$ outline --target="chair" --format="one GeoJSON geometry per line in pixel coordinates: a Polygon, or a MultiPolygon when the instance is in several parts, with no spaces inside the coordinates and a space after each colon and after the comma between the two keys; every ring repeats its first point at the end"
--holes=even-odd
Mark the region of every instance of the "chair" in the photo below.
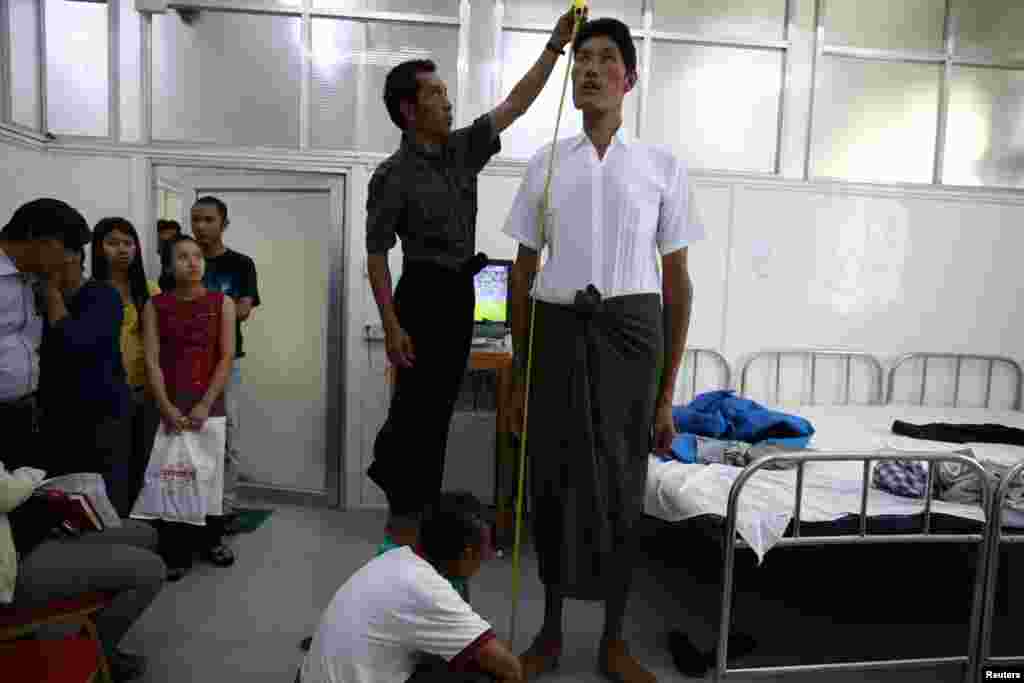
{"type": "Polygon", "coordinates": [[[91,616],[109,606],[112,598],[110,594],[93,592],[69,599],[55,600],[38,607],[20,607],[0,606],[0,671],[4,672],[4,680],[34,681],[41,683],[112,683],[109,666],[91,616]],[[61,639],[37,640],[17,640],[43,625],[76,624],[81,627],[79,634],[61,639]],[[8,673],[16,674],[13,679],[8,679],[8,673]]]}

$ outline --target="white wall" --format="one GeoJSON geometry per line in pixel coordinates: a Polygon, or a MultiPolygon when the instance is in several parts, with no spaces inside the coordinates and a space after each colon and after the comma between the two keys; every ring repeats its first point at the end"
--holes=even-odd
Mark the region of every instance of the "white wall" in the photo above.
{"type": "Polygon", "coordinates": [[[154,230],[145,225],[147,213],[146,163],[138,159],[86,156],[79,157],[58,153],[41,152],[0,141],[0,150],[5,162],[0,167],[0,222],[5,225],[15,210],[23,203],[42,197],[53,197],[66,202],[81,212],[91,227],[104,217],[119,216],[129,219],[139,232],[144,252],[155,242],[154,230]]]}

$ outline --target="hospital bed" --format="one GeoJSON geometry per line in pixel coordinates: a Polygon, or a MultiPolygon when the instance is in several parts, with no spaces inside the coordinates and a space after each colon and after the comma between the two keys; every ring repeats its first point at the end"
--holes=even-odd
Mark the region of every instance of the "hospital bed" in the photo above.
{"type": "MultiPolygon", "coordinates": [[[[724,564],[721,625],[716,680],[737,673],[775,674],[802,671],[907,667],[946,663],[964,663],[968,681],[977,669],[983,597],[986,586],[985,559],[991,556],[993,540],[988,522],[993,495],[974,451],[984,449],[985,457],[1020,458],[1010,447],[968,445],[972,453],[954,453],[959,447],[897,437],[889,433],[893,418],[914,422],[996,422],[1024,427],[1020,412],[994,409],[995,367],[1007,367],[1010,377],[1010,408],[1020,406],[1020,368],[1012,360],[982,356],[958,356],[950,354],[911,354],[900,359],[890,371],[886,405],[880,404],[884,375],[880,361],[867,354],[842,350],[806,349],[759,352],[750,357],[743,366],[739,393],[776,407],[792,407],[815,426],[816,433],[810,447],[819,452],[797,452],[772,456],[743,469],[714,465],[688,465],[651,459],[645,508],[649,515],[670,521],[711,514],[724,520],[724,564]],[[964,544],[978,547],[968,642],[962,656],[730,670],[726,665],[736,547],[751,547],[760,557],[773,546],[860,544],[897,543],[964,544]],[[895,496],[871,487],[872,462],[887,457],[921,461],[929,465],[928,493],[923,501],[895,496]],[[955,460],[980,476],[983,501],[975,507],[933,500],[931,464],[955,460]],[[912,405],[896,406],[897,382],[909,373],[912,380],[920,370],[920,383],[912,405]],[[962,407],[960,398],[969,392],[962,386],[980,379],[986,395],[981,407],[962,407]],[[925,405],[929,388],[952,389],[952,406],[925,405]],[[760,385],[751,378],[753,369],[767,366],[775,371],[762,376],[760,385]],[[988,370],[983,379],[963,370],[980,364],[988,370]],[[782,461],[796,465],[796,470],[771,470],[782,461]],[[944,368],[952,369],[951,377],[935,376],[944,368]],[[820,390],[821,376],[826,376],[826,391],[820,390]],[[821,405],[817,398],[824,394],[829,405],[821,405]],[[858,522],[850,536],[851,516],[858,522]]],[[[1024,526],[1020,517],[1008,523],[1024,526]]]]}

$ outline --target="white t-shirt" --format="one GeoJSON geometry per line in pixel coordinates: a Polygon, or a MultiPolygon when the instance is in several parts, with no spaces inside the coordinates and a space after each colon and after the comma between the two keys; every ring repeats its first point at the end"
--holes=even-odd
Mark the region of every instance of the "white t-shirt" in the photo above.
{"type": "Polygon", "coordinates": [[[605,298],[630,294],[662,293],[659,258],[704,238],[704,228],[697,214],[686,164],[666,149],[642,143],[620,127],[601,161],[586,133],[558,141],[551,184],[551,203],[542,243],[539,222],[552,145],[547,145],[531,159],[503,231],[524,245],[535,250],[548,246],[549,254],[536,279],[533,296],[549,303],[572,303],[576,292],[593,283],[605,298]]]}
{"type": "Polygon", "coordinates": [[[493,637],[491,626],[472,610],[444,577],[408,546],[382,553],[357,571],[338,591],[325,611],[302,667],[301,683],[405,683],[415,670],[417,653],[423,652],[439,656],[449,661],[493,637]]]}

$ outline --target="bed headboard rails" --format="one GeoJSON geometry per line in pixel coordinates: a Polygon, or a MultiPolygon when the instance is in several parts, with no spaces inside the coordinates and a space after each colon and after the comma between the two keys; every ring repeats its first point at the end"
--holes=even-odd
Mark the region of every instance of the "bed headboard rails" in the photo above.
{"type": "Polygon", "coordinates": [[[762,350],[753,354],[743,363],[739,391],[742,396],[751,398],[751,370],[755,365],[764,366],[767,362],[774,362],[774,372],[765,378],[770,383],[770,376],[774,375],[774,393],[769,387],[767,403],[777,405],[785,402],[782,398],[782,387],[784,378],[798,376],[800,392],[799,405],[815,405],[818,397],[819,365],[831,366],[834,380],[831,385],[843,398],[835,397],[827,404],[836,405],[867,404],[881,404],[884,390],[884,370],[880,361],[873,355],[863,352],[839,349],[810,348],[797,349],[762,350]],[[855,376],[866,380],[865,400],[854,402],[851,396],[855,376]],[[835,378],[837,370],[840,378],[835,378]]]}
{"type": "Polygon", "coordinates": [[[732,370],[727,360],[717,351],[713,349],[697,347],[692,347],[686,349],[675,387],[673,405],[688,403],[694,399],[698,392],[711,390],[732,388],[732,370]],[[709,380],[708,374],[717,371],[709,380]]]}
{"type": "Polygon", "coordinates": [[[1003,368],[1010,377],[1001,384],[1008,384],[1008,392],[1010,396],[1010,407],[1015,410],[1022,410],[1022,385],[1024,385],[1024,371],[1018,362],[1008,357],[968,354],[940,353],[911,353],[903,356],[893,366],[889,372],[886,402],[891,404],[895,401],[896,378],[899,371],[911,367],[910,375],[912,380],[916,377],[913,368],[914,364],[920,364],[920,379],[917,386],[916,399],[910,397],[909,402],[921,406],[926,405],[927,388],[931,370],[931,376],[940,375],[942,370],[936,369],[937,361],[945,361],[940,364],[948,369],[954,369],[952,385],[953,398],[952,406],[959,407],[962,396],[964,365],[979,365],[984,369],[977,378],[984,386],[984,401],[981,407],[991,408],[993,401],[993,386],[997,368],[1003,368]]]}

